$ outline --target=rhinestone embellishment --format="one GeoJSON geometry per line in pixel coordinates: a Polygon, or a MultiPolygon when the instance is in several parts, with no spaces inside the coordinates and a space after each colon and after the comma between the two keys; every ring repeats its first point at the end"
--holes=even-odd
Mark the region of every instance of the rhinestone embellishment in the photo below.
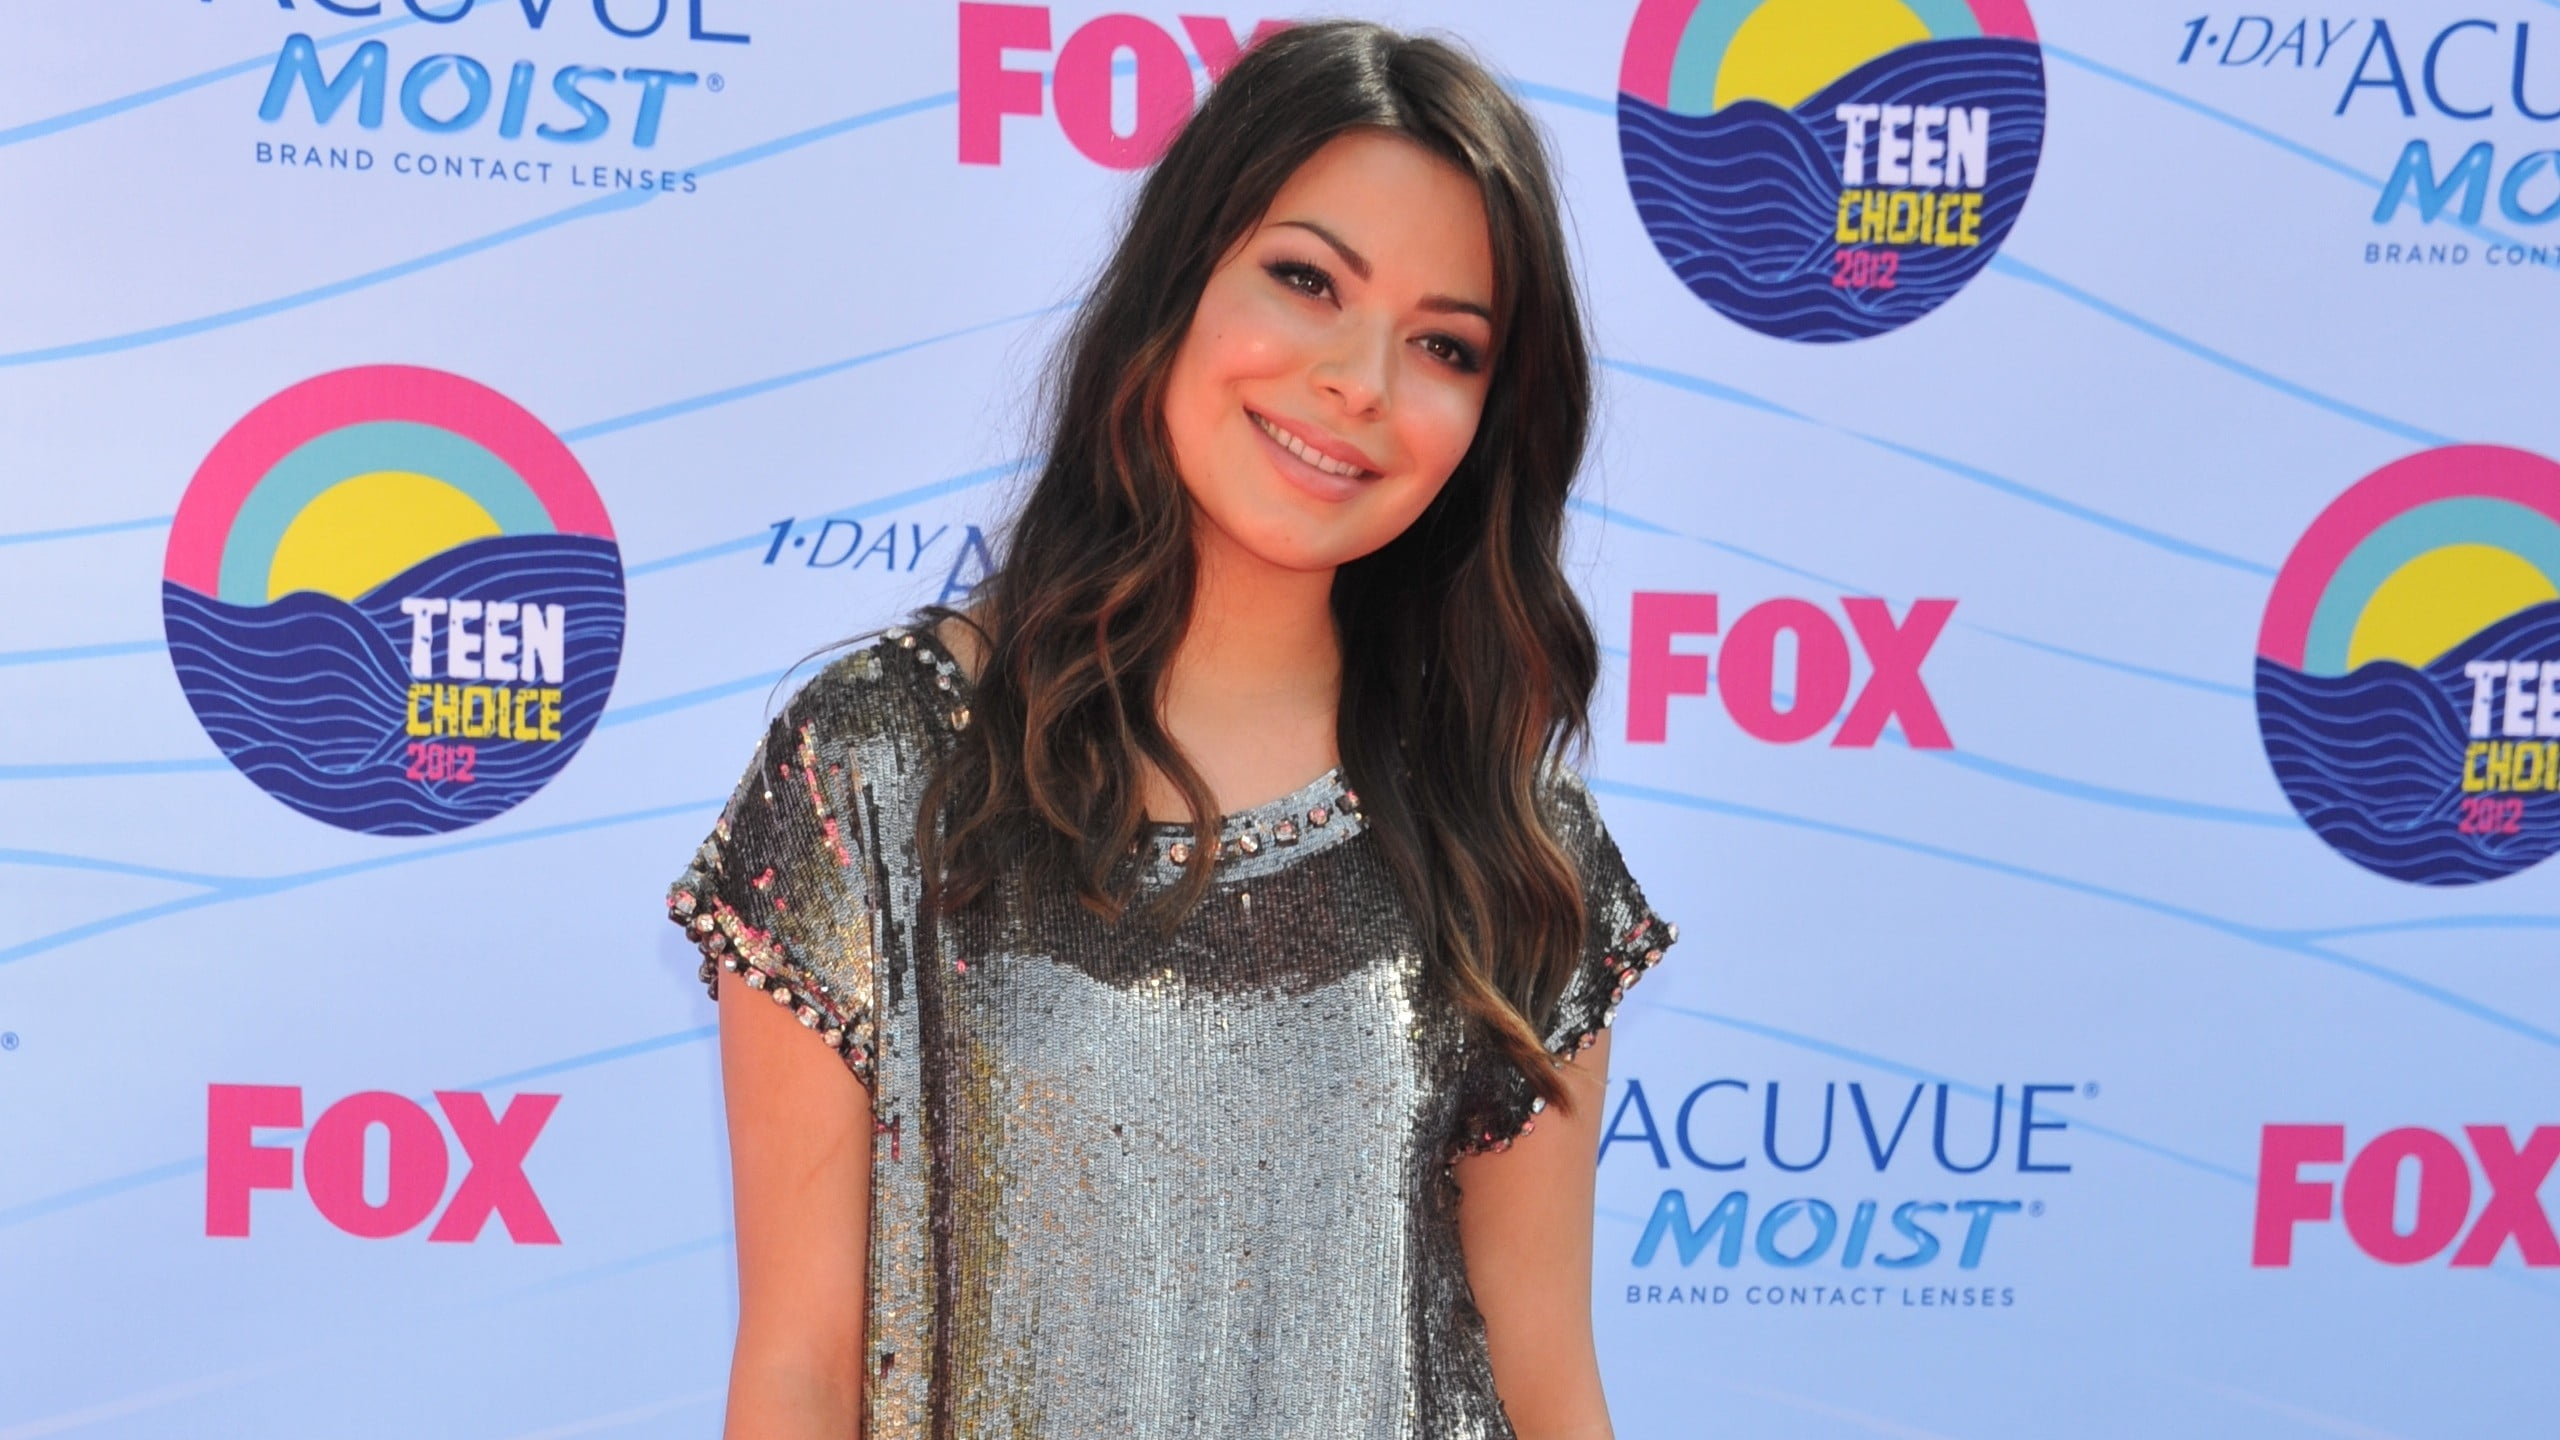
{"type": "Polygon", "coordinates": [[[1339,816],[1345,820],[1345,833],[1357,833],[1349,824],[1361,817],[1356,793],[1341,788],[1330,801],[1313,804],[1302,811],[1283,813],[1266,819],[1259,815],[1231,820],[1232,833],[1214,842],[1185,838],[1160,841],[1159,860],[1179,868],[1187,865],[1195,849],[1205,845],[1212,862],[1221,863],[1261,856],[1277,847],[1294,846],[1308,839],[1315,831],[1333,828],[1339,816]]]}

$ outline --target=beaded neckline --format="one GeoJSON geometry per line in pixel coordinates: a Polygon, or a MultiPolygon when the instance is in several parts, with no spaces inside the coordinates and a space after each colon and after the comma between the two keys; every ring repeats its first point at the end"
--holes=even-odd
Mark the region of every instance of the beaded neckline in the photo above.
{"type": "MultiPolygon", "coordinates": [[[[1334,767],[1295,791],[1222,818],[1213,861],[1220,879],[1248,879],[1278,868],[1301,855],[1331,847],[1354,836],[1365,824],[1358,795],[1346,785],[1339,767],[1334,767]]],[[[1193,827],[1179,823],[1150,821],[1143,828],[1138,847],[1147,855],[1153,879],[1172,880],[1190,863],[1198,841],[1193,827]]]]}
{"type": "MultiPolygon", "coordinates": [[[[1288,794],[1222,817],[1214,859],[1220,879],[1248,879],[1352,837],[1365,826],[1358,794],[1349,787],[1338,765],[1288,794]]],[[[882,645],[910,655],[931,677],[930,685],[952,703],[945,717],[956,731],[970,724],[970,684],[959,664],[928,631],[901,625],[882,631],[882,645]]],[[[1199,843],[1193,826],[1177,822],[1144,821],[1136,848],[1146,863],[1150,879],[1169,882],[1188,866],[1199,843]]]]}

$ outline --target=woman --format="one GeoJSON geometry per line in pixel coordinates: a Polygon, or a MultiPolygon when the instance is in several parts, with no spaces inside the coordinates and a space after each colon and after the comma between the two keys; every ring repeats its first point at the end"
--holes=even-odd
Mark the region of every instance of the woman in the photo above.
{"type": "Polygon", "coordinates": [[[1589,1309],[1593,1175],[1610,1017],[1667,941],[1559,753],[1584,732],[1596,644],[1558,565],[1564,502],[1586,432],[1588,365],[1552,180],[1531,122],[1480,68],[1444,45],[1344,22],[1290,29],[1241,59],[1146,180],[1126,233],[1066,345],[1045,465],[970,613],[936,612],[833,664],[792,701],[672,900],[718,997],[735,1182],[741,1314],[728,1411],[732,1437],[870,1436],[1607,1436],[1589,1309]]]}

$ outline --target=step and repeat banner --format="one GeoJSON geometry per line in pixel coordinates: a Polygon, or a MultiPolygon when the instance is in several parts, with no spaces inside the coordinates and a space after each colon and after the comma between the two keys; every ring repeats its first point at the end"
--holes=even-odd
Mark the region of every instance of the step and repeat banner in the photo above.
{"type": "MultiPolygon", "coordinates": [[[[1609,658],[1590,773],[1635,871],[1690,939],[1621,1014],[1602,1153],[1594,1304],[1618,1433],[1631,1437],[2476,1437],[2546,1431],[2560,1306],[2560,518],[2560,7],[2394,0],[2343,12],[2074,0],[1390,0],[1353,9],[1463,37],[1526,98],[1560,154],[1605,383],[1572,545],[1609,658]]],[[[1033,432],[1043,362],[1167,128],[1284,6],[715,0],[130,0],[0,14],[0,495],[0,1436],[679,1437],[714,1433],[735,1312],[714,1019],[659,898],[810,654],[983,577],[1033,432]]]]}

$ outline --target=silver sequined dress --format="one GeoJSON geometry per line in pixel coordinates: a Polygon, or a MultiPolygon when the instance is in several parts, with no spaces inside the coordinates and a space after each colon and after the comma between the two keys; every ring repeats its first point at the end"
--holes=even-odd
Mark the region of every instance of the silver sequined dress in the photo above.
{"type": "MultiPolygon", "coordinates": [[[[1453,1157],[1510,1143],[1539,1108],[1524,1079],[1426,978],[1393,881],[1338,774],[1224,821],[1214,889],[1168,937],[1103,924],[1070,898],[1003,893],[985,918],[926,914],[912,836],[921,790],[966,712],[966,681],[926,632],[895,631],[829,666],[776,719],[720,822],[671,891],[671,912],[703,948],[705,980],[739,979],[788,1007],[871,1087],[876,1115],[867,1390],[873,1440],[1107,1437],[1508,1437],[1458,1244],[1453,1157]]],[[[1559,1055],[1586,1048],[1673,934],[1645,905],[1579,780],[1557,771],[1545,800],[1586,881],[1591,922],[1586,953],[1546,1036],[1559,1055]]],[[[1150,829],[1140,884],[1170,884],[1194,836],[1165,825],[1150,829]]]]}

